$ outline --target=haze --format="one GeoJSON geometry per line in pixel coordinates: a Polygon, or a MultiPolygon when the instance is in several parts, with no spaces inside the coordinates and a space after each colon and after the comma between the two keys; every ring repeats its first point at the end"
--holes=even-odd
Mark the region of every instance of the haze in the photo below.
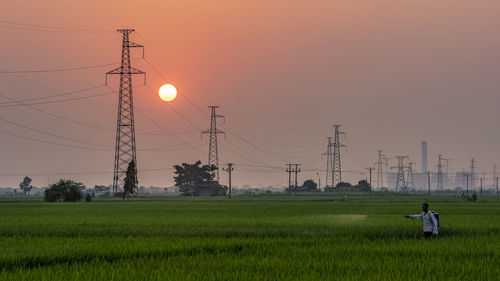
{"type": "MultiPolygon", "coordinates": [[[[139,185],[173,186],[172,165],[187,161],[208,160],[208,139],[200,140],[200,129],[209,129],[208,105],[219,105],[219,113],[225,115],[227,138],[219,138],[220,163],[234,162],[233,185],[287,185],[286,163],[302,163],[304,171],[299,174],[299,182],[311,177],[316,180],[318,170],[324,182],[326,136],[331,135],[333,124],[342,124],[346,135],[342,159],[345,179],[353,182],[367,176],[364,168],[374,164],[379,148],[387,155],[408,155],[420,166],[420,141],[427,140],[429,144],[429,168],[436,164],[438,152],[452,159],[452,170],[462,171],[473,156],[478,162],[479,172],[488,172],[499,157],[500,132],[497,128],[500,80],[500,41],[498,37],[500,1],[399,1],[123,1],[51,1],[50,7],[43,1],[4,1],[0,4],[1,20],[59,27],[106,30],[102,33],[46,32],[0,22],[2,47],[0,68],[5,71],[67,68],[120,62],[121,38],[116,28],[136,28],[130,39],[145,46],[145,61],[138,50],[133,50],[134,66],[147,72],[147,85],[155,91],[165,83],[173,83],[180,92],[174,102],[166,104],[142,85],[142,78],[134,79],[134,101],[138,109],[176,135],[171,136],[136,111],[139,185]]],[[[25,175],[33,177],[33,185],[44,186],[63,177],[81,181],[87,185],[111,183],[114,152],[117,95],[106,95],[90,99],[32,106],[75,120],[107,129],[98,129],[65,121],[26,107],[0,107],[0,118],[51,133],[109,146],[109,150],[101,151],[78,149],[36,141],[40,140],[75,145],[79,145],[0,121],[0,130],[35,139],[31,140],[1,133],[0,186],[16,186],[25,175]]],[[[90,87],[104,85],[105,73],[117,66],[73,71],[21,74],[0,74],[0,94],[19,100],[90,87]]],[[[113,89],[118,89],[118,77],[113,77],[108,82],[113,89]]],[[[103,87],[85,94],[99,94],[110,90],[103,87]]],[[[226,183],[226,175],[221,172],[221,182],[226,183]]]]}

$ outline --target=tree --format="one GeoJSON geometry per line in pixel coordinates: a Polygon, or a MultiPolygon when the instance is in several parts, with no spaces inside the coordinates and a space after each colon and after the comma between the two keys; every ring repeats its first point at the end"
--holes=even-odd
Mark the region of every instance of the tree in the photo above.
{"type": "Polygon", "coordinates": [[[370,192],[371,188],[370,184],[365,180],[361,180],[357,183],[359,184],[356,186],[358,191],[366,192],[370,192]]]}
{"type": "Polygon", "coordinates": [[[23,193],[25,195],[30,192],[33,187],[31,185],[32,179],[30,177],[26,176],[23,180],[19,185],[19,186],[23,193]]]}
{"type": "Polygon", "coordinates": [[[111,189],[110,186],[99,185],[95,185],[94,189],[96,191],[94,192],[99,192],[103,193],[110,192],[111,189]]]}
{"type": "Polygon", "coordinates": [[[336,189],[343,188],[353,187],[351,186],[353,185],[347,182],[340,182],[336,185],[336,189]]]}
{"type": "Polygon", "coordinates": [[[201,161],[198,161],[193,164],[183,163],[180,165],[174,165],[174,174],[175,174],[174,178],[175,184],[183,195],[189,195],[194,196],[196,192],[195,192],[194,188],[196,184],[200,182],[213,180],[214,174],[216,167],[213,165],[201,165],[201,161]]]}
{"type": "Polygon", "coordinates": [[[48,202],[75,202],[80,200],[83,198],[83,194],[80,188],[82,185],[81,183],[77,183],[71,180],[67,180],[61,179],[58,183],[52,184],[49,188],[45,190],[44,195],[44,200],[48,202]]]}
{"type": "Polygon", "coordinates": [[[301,188],[301,191],[314,191],[316,190],[318,185],[311,179],[305,180],[301,188]]]}
{"type": "Polygon", "coordinates": [[[136,167],[135,162],[133,159],[129,164],[126,173],[125,181],[124,186],[123,198],[124,200],[127,195],[133,194],[136,188],[138,183],[137,176],[137,171],[136,167]]]}

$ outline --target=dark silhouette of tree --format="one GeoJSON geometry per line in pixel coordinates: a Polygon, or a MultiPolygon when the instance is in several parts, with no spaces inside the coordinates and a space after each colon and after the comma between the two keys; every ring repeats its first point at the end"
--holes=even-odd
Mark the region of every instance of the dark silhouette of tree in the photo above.
{"type": "Polygon", "coordinates": [[[32,180],[30,177],[26,176],[23,180],[19,185],[19,186],[23,193],[25,195],[30,192],[32,188],[31,184],[32,180]]]}
{"type": "Polygon", "coordinates": [[[175,184],[183,194],[184,195],[189,195],[194,196],[195,192],[194,188],[196,184],[200,182],[213,180],[214,174],[216,167],[213,165],[201,165],[201,161],[198,161],[193,164],[183,163],[180,165],[174,165],[174,172],[175,176],[174,177],[175,184]]]}
{"type": "Polygon", "coordinates": [[[318,185],[311,179],[305,180],[300,190],[303,191],[314,191],[316,190],[318,185]]]}
{"type": "Polygon", "coordinates": [[[45,190],[44,195],[44,200],[48,202],[75,202],[80,200],[84,197],[81,189],[82,183],[77,183],[71,180],[65,180],[61,179],[58,183],[52,184],[49,188],[45,190]]]}
{"type": "Polygon", "coordinates": [[[360,191],[369,192],[371,189],[371,187],[369,183],[365,180],[360,180],[358,183],[358,185],[356,187],[358,191],[360,191]]]}
{"type": "Polygon", "coordinates": [[[132,160],[129,164],[126,173],[125,181],[124,186],[123,198],[124,200],[127,195],[129,195],[133,194],[136,188],[138,183],[137,176],[137,171],[136,166],[134,161],[132,160]]]}
{"type": "Polygon", "coordinates": [[[352,187],[352,184],[347,182],[339,182],[336,186],[337,190],[339,188],[345,188],[352,187]]]}

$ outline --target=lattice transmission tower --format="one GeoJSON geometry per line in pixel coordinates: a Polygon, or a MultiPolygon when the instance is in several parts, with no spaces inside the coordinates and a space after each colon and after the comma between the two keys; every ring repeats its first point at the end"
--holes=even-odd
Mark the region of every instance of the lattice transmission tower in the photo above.
{"type": "Polygon", "coordinates": [[[340,153],[340,149],[341,147],[345,147],[345,145],[340,143],[340,135],[344,134],[346,134],[338,129],[342,126],[340,125],[333,125],[334,129],[334,133],[333,154],[333,163],[332,165],[333,169],[333,173],[332,186],[334,187],[339,183],[342,181],[341,156],[340,153]]]}
{"type": "MultiPolygon", "coordinates": [[[[120,79],[117,124],[115,148],[114,170],[113,181],[113,192],[115,195],[119,188],[123,187],[127,169],[129,164],[133,161],[137,164],[136,153],[135,130],[134,119],[132,75],[141,74],[146,78],[146,73],[131,66],[130,55],[130,48],[144,48],[142,45],[134,43],[129,41],[129,37],[130,33],[134,32],[134,29],[118,29],[117,31],[121,33],[123,37],[122,44],[121,63],[120,67],[106,73],[106,84],[107,82],[107,75],[114,74],[120,74],[120,79]]],[[[139,191],[135,182],[135,191],[139,191]]],[[[144,57],[144,49],[143,50],[144,57]]]]}
{"type": "Polygon", "coordinates": [[[409,188],[413,188],[415,187],[414,182],[414,177],[415,169],[413,168],[416,163],[412,162],[411,162],[409,163],[408,164],[407,182],[407,187],[409,188]]]}
{"type": "Polygon", "coordinates": [[[326,153],[322,154],[327,156],[326,171],[326,183],[325,187],[333,187],[333,148],[332,137],[327,137],[328,142],[327,145],[327,149],[326,153]]]}
{"type": "Polygon", "coordinates": [[[472,158],[470,162],[471,162],[470,169],[470,175],[471,189],[474,190],[475,190],[476,186],[476,172],[475,170],[476,166],[476,162],[474,158],[472,158]]]}
{"type": "Polygon", "coordinates": [[[438,155],[437,173],[437,190],[443,190],[443,162],[442,164],[443,159],[441,154],[438,155]]]}
{"type": "Polygon", "coordinates": [[[218,153],[218,149],[217,134],[225,134],[225,132],[217,129],[217,118],[222,118],[225,122],[224,116],[216,114],[216,110],[220,106],[207,106],[211,111],[210,129],[203,131],[202,134],[209,134],[209,145],[208,164],[216,166],[215,173],[215,179],[219,182],[219,168],[218,153]]]}
{"type": "Polygon", "coordinates": [[[377,174],[377,187],[378,189],[383,187],[383,176],[384,176],[383,172],[384,156],[381,150],[378,150],[378,160],[376,164],[377,174]]]}
{"type": "Polygon", "coordinates": [[[395,189],[397,192],[399,188],[400,191],[403,191],[407,189],[405,178],[405,172],[404,174],[405,169],[404,160],[410,158],[407,156],[395,156],[395,157],[398,161],[398,165],[391,168],[397,168],[398,174],[397,173],[396,185],[395,189]]]}

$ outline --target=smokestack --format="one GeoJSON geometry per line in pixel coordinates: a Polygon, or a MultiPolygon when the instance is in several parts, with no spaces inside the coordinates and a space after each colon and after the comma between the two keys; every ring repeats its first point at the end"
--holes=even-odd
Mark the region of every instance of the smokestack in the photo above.
{"type": "Polygon", "coordinates": [[[421,152],[422,153],[421,156],[422,173],[426,173],[428,171],[427,166],[427,141],[423,141],[422,143],[421,152]]]}

